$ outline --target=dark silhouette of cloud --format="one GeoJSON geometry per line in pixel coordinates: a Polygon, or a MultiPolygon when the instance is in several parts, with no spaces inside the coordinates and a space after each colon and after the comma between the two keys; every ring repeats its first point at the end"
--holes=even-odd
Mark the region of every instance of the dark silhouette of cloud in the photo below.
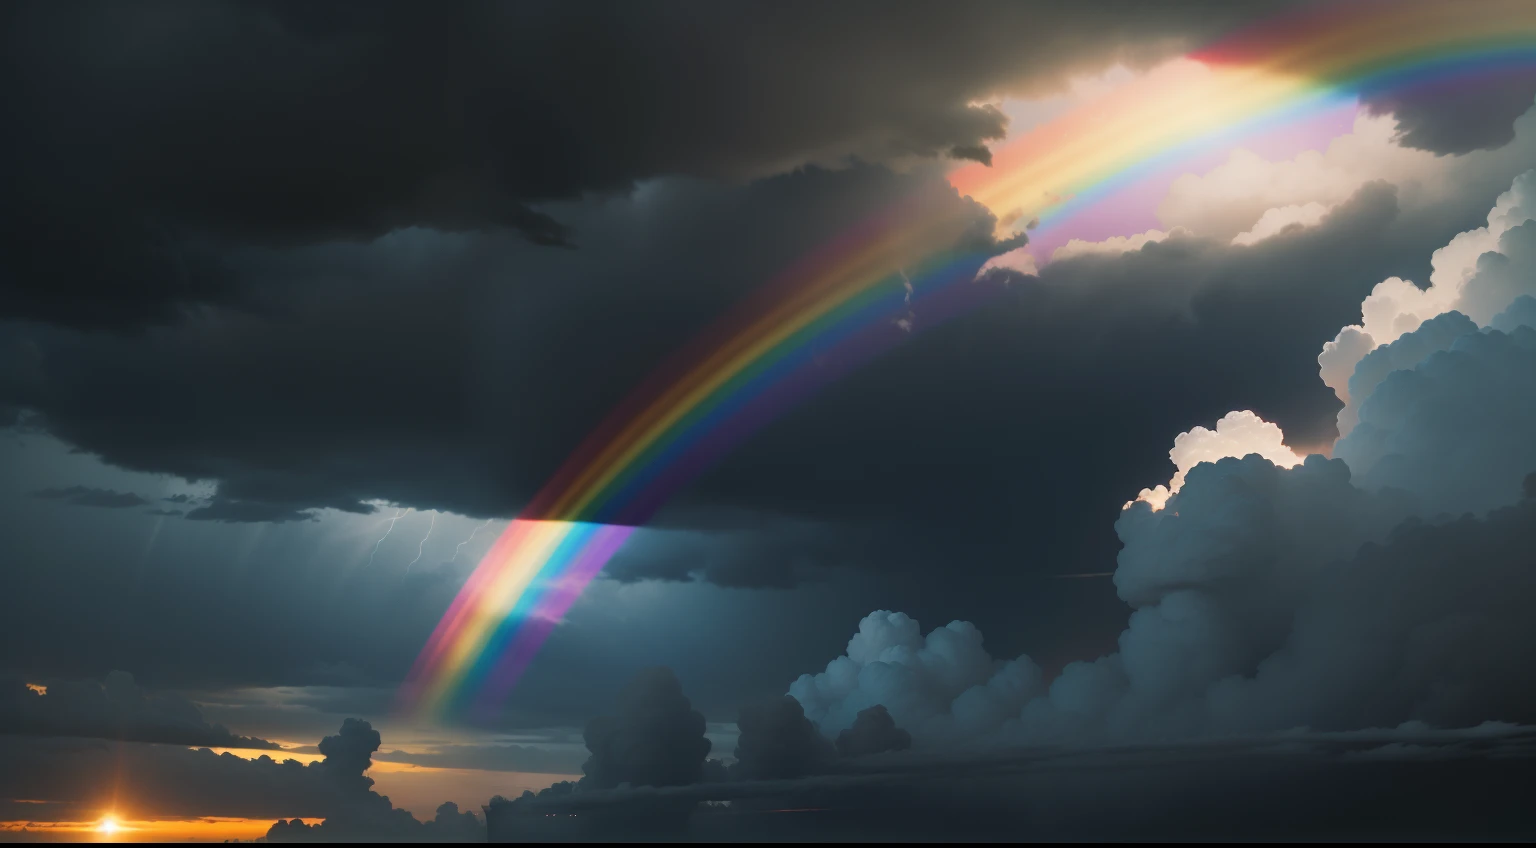
{"type": "Polygon", "coordinates": [[[128,673],[114,670],[102,683],[52,680],[39,692],[19,680],[0,680],[0,733],[39,736],[62,736],[233,748],[279,749],[279,745],[262,739],[235,735],[221,725],[206,723],[195,704],[176,695],[145,693],[128,673]]]}
{"type": "Polygon", "coordinates": [[[692,708],[672,670],[659,667],[642,671],[620,691],[614,714],[591,719],[583,736],[591,755],[582,767],[584,782],[595,788],[610,788],[623,784],[646,786],[682,785],[699,781],[712,743],[705,737],[705,716],[692,708]]]}
{"type": "Polygon", "coordinates": [[[871,755],[891,751],[902,751],[911,747],[912,741],[910,733],[897,727],[885,706],[879,704],[858,712],[851,727],[838,733],[836,740],[836,747],[839,754],[846,757],[871,755]]]}
{"type": "Polygon", "coordinates": [[[735,773],[744,779],[771,780],[798,778],[818,771],[834,756],[833,746],[806,716],[799,702],[788,696],[742,706],[738,723],[740,735],[735,752],[737,763],[735,773]]]}

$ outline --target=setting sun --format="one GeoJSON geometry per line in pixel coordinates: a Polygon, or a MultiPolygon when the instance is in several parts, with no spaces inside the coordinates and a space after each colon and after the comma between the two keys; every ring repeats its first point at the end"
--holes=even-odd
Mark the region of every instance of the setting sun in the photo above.
{"type": "Polygon", "coordinates": [[[97,828],[98,832],[108,835],[116,834],[120,829],[118,822],[112,816],[106,816],[100,823],[97,828]]]}

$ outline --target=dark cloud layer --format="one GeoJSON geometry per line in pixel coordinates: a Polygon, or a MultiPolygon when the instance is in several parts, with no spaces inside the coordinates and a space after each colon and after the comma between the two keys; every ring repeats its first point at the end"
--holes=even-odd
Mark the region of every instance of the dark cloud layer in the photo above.
{"type": "Polygon", "coordinates": [[[162,2],[146,3],[9,3],[3,24],[8,58],[0,86],[13,126],[3,153],[30,166],[8,171],[3,187],[3,314],[95,327],[132,327],[169,320],[200,303],[258,302],[212,244],[229,241],[270,244],[366,238],[414,225],[461,231],[508,227],[541,244],[568,244],[570,228],[529,204],[631,187],[645,178],[669,175],[738,179],[783,172],[802,164],[952,155],[984,160],[984,144],[1003,135],[1006,120],[995,108],[972,103],[1003,92],[1039,92],[1120,59],[1137,65],[1175,53],[1277,3],[1190,0],[1154,7],[1117,0],[1065,7],[1052,3],[784,3],[738,2],[456,4],[428,9],[408,3],[162,2]]]}
{"type": "Polygon", "coordinates": [[[137,686],[130,674],[112,671],[103,682],[49,681],[39,692],[19,680],[0,680],[0,734],[80,737],[130,741],[233,748],[278,749],[279,745],[262,739],[236,735],[220,725],[207,723],[193,703],[176,695],[147,693],[137,686]]]}

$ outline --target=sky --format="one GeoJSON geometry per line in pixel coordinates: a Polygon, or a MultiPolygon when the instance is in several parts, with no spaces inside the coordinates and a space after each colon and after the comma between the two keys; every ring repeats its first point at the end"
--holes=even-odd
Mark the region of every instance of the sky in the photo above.
{"type": "Polygon", "coordinates": [[[1511,0],[1468,0],[1450,23],[1427,0],[990,2],[300,3],[267,0],[10,3],[5,6],[0,246],[0,841],[497,841],[535,839],[1532,839],[1536,821],[1514,789],[1536,776],[1536,438],[1536,18],[1511,0]],[[693,419],[673,388],[704,385],[731,346],[786,330],[828,291],[865,299],[744,364],[789,363],[719,388],[724,417],[693,419]],[[610,527],[624,542],[591,578],[519,533],[610,527]],[[615,455],[642,431],[662,447],[615,455]]]}

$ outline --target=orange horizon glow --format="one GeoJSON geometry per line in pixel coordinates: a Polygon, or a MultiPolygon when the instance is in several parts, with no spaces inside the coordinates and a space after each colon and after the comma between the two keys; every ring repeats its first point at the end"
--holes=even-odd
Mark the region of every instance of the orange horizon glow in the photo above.
{"type": "MultiPolygon", "coordinates": [[[[374,760],[365,774],[375,781],[374,791],[389,798],[396,808],[405,810],[424,822],[431,819],[439,805],[445,801],[457,802],[461,810],[478,812],[490,797],[498,794],[513,798],[525,790],[537,792],[557,782],[579,780],[583,775],[574,774],[504,771],[419,765],[405,762],[374,760]]],[[[210,748],[215,754],[227,753],[250,761],[265,755],[277,760],[292,759],[307,764],[324,760],[323,755],[316,753],[296,753],[255,749],[210,748]]]]}
{"type": "MultiPolygon", "coordinates": [[[[202,817],[193,819],[127,820],[106,816],[96,821],[0,821],[0,836],[29,836],[41,841],[86,842],[160,842],[177,841],[220,842],[226,840],[252,840],[265,837],[267,832],[277,819],[268,820],[220,817],[202,817]]],[[[311,824],[322,819],[305,819],[311,824]]]]}

